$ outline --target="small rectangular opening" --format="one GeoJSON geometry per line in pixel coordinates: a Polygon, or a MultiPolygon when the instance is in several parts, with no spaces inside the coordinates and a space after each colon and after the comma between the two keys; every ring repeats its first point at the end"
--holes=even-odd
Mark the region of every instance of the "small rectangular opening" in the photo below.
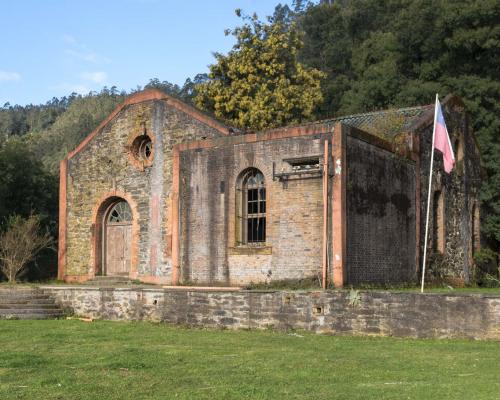
{"type": "Polygon", "coordinates": [[[320,169],[320,156],[309,156],[305,157],[286,159],[282,160],[287,163],[291,166],[293,171],[309,170],[320,169]]]}
{"type": "Polygon", "coordinates": [[[322,315],[323,313],[323,307],[319,306],[314,306],[313,309],[313,314],[316,315],[322,315]]]}

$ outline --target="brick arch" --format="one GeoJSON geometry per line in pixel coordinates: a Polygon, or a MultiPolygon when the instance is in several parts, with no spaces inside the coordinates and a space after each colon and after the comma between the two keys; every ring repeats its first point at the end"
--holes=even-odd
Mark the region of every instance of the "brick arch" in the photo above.
{"type": "MultiPolygon", "coordinates": [[[[245,171],[251,168],[255,168],[262,172],[263,176],[264,175],[266,187],[266,205],[270,205],[273,194],[271,183],[273,182],[273,174],[272,169],[265,164],[257,160],[253,160],[244,164],[244,166],[238,166],[239,170],[238,170],[233,178],[232,184],[232,188],[236,189],[240,183],[240,179],[245,171]]],[[[269,213],[268,218],[272,215],[269,213]]]]}
{"type": "Polygon", "coordinates": [[[265,164],[257,160],[258,161],[254,161],[246,163],[243,167],[240,167],[235,176],[233,182],[234,188],[238,184],[243,172],[251,168],[254,168],[260,170],[264,176],[266,181],[267,186],[268,182],[272,181],[272,170],[265,164]]]}
{"type": "Polygon", "coordinates": [[[119,200],[125,200],[129,205],[132,212],[132,232],[131,255],[131,262],[129,276],[132,280],[138,277],[138,258],[140,230],[139,225],[139,215],[136,203],[130,194],[117,190],[113,190],[101,196],[94,206],[92,213],[92,224],[91,228],[92,232],[91,260],[91,264],[89,272],[89,278],[92,278],[100,272],[102,268],[102,244],[103,240],[102,233],[104,214],[113,203],[119,200]]]}

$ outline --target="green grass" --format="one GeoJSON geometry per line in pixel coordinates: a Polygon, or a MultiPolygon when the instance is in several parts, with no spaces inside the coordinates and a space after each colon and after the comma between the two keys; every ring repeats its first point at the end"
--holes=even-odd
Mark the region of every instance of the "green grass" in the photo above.
{"type": "Polygon", "coordinates": [[[237,331],[189,329],[149,323],[99,322],[87,323],[76,321],[0,321],[0,399],[302,399],[498,399],[500,391],[499,367],[500,342],[489,342],[454,340],[415,340],[388,338],[340,337],[267,331],[237,331]]]}

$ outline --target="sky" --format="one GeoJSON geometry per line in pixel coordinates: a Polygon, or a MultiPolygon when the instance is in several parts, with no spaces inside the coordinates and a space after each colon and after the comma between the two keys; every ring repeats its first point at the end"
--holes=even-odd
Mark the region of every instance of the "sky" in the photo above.
{"type": "Polygon", "coordinates": [[[0,107],[6,103],[23,105],[44,103],[55,97],[60,97],[74,92],[85,94],[91,91],[98,91],[104,86],[127,90],[145,85],[151,77],[182,85],[186,78],[208,71],[208,65],[214,62],[212,52],[227,52],[235,42],[233,37],[224,35],[225,29],[241,25],[241,19],[235,15],[234,10],[240,8],[247,14],[257,13],[261,19],[271,14],[280,0],[217,0],[213,1],[175,0],[3,0],[0,4],[0,24],[2,35],[0,42],[0,107]]]}

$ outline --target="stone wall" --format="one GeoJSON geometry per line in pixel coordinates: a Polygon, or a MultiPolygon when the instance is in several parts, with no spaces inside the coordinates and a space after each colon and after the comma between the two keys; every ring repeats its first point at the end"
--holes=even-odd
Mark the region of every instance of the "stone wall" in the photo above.
{"type": "Polygon", "coordinates": [[[74,277],[91,277],[94,273],[94,259],[99,256],[94,254],[93,243],[96,229],[93,219],[98,208],[108,195],[116,193],[119,198],[124,193],[137,217],[134,221],[137,227],[133,241],[132,267],[136,272],[138,278],[145,277],[160,278],[160,281],[171,282],[171,251],[170,247],[171,211],[172,149],[175,144],[193,140],[221,136],[216,130],[161,100],[150,100],[127,106],[114,118],[81,150],[68,160],[66,244],[66,275],[74,277]],[[141,135],[144,131],[153,139],[154,157],[151,166],[141,169],[131,161],[129,144],[135,136],[141,135]]]}
{"type": "Polygon", "coordinates": [[[197,148],[181,151],[180,158],[180,178],[181,182],[180,207],[181,279],[199,284],[218,282],[235,285],[289,279],[317,278],[321,271],[321,251],[323,216],[322,180],[320,174],[303,179],[292,178],[285,184],[277,179],[273,180],[273,162],[276,172],[292,170],[285,159],[312,156],[322,158],[325,135],[308,135],[247,143],[240,138],[229,138],[217,141],[213,147],[197,148]],[[266,189],[266,244],[259,247],[246,246],[238,243],[238,211],[238,176],[248,167],[255,167],[264,174],[266,189]]]}
{"type": "Polygon", "coordinates": [[[236,329],[241,328],[263,329],[267,328],[286,329],[301,329],[324,333],[430,338],[451,338],[500,339],[500,295],[462,295],[374,292],[325,291],[318,292],[270,291],[237,291],[181,289],[139,288],[106,288],[43,286],[42,290],[54,297],[63,308],[79,316],[113,320],[148,320],[187,325],[236,329]]]}
{"type": "Polygon", "coordinates": [[[346,192],[347,244],[347,283],[356,285],[363,284],[380,284],[416,281],[416,238],[415,205],[416,201],[415,190],[415,162],[351,136],[347,136],[347,182],[346,192]]]}
{"type": "MultiPolygon", "coordinates": [[[[451,102],[444,105],[443,111],[448,131],[456,159],[455,167],[451,174],[446,174],[443,167],[442,154],[436,150],[434,158],[433,179],[431,191],[431,210],[429,223],[428,256],[431,266],[427,271],[430,278],[438,278],[448,280],[453,284],[473,281],[474,275],[473,253],[480,246],[479,229],[479,191],[481,179],[481,164],[478,150],[467,115],[459,102],[451,102]],[[435,236],[439,230],[435,227],[436,192],[441,192],[443,196],[444,208],[443,222],[445,248],[443,254],[436,247],[436,240],[435,236]]],[[[422,260],[424,243],[425,220],[427,201],[432,133],[432,121],[429,126],[417,132],[420,151],[420,206],[421,210],[420,227],[420,260],[422,260]]]]}

